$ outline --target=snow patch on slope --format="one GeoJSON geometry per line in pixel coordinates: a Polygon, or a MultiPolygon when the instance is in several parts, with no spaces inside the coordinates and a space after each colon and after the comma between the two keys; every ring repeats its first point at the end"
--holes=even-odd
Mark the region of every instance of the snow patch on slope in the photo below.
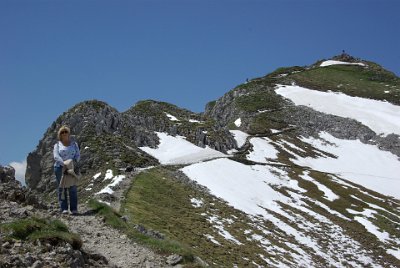
{"type": "Polygon", "coordinates": [[[104,181],[107,180],[111,179],[111,181],[108,185],[94,195],[96,195],[105,193],[109,194],[113,194],[114,192],[114,187],[116,186],[126,178],[126,176],[125,175],[121,175],[113,176],[113,173],[110,169],[106,171],[106,175],[105,176],[104,181]]]}
{"type": "Polygon", "coordinates": [[[250,135],[246,133],[239,130],[230,130],[230,132],[233,136],[237,143],[238,148],[242,147],[245,144],[247,137],[250,135]]]}
{"type": "Polygon", "coordinates": [[[377,238],[383,242],[389,241],[390,239],[389,235],[387,232],[383,231],[383,232],[378,229],[375,225],[368,220],[369,218],[373,218],[377,211],[369,209],[365,209],[361,212],[355,211],[351,209],[347,209],[348,212],[353,214],[362,215],[360,216],[355,216],[354,219],[364,226],[370,233],[374,234],[377,238]]]}
{"type": "Polygon", "coordinates": [[[205,121],[201,121],[193,119],[189,119],[188,121],[192,123],[198,123],[203,124],[204,122],[205,121]]]}
{"type": "Polygon", "coordinates": [[[324,197],[330,201],[333,201],[339,198],[333,191],[324,185],[320,183],[308,175],[308,172],[304,172],[306,173],[300,177],[302,178],[309,181],[313,183],[317,186],[320,191],[324,192],[324,197]]]}
{"type": "Polygon", "coordinates": [[[104,179],[104,181],[107,180],[112,179],[113,175],[113,173],[111,169],[108,169],[106,172],[104,179]]]}
{"type": "Polygon", "coordinates": [[[340,61],[332,60],[328,60],[323,62],[320,64],[320,67],[324,67],[334,65],[352,65],[367,66],[363,63],[352,63],[340,61]]]}
{"type": "Polygon", "coordinates": [[[193,207],[196,208],[202,207],[203,203],[203,201],[199,199],[193,198],[190,199],[190,200],[192,204],[193,207]]]}
{"type": "MultiPolygon", "coordinates": [[[[292,143],[289,142],[285,140],[281,140],[276,142],[279,146],[280,145],[286,145],[292,149],[305,153],[306,153],[306,151],[292,143]]],[[[283,148],[285,147],[283,146],[283,147],[281,146],[283,148]]]]}
{"type": "Polygon", "coordinates": [[[166,115],[170,120],[171,121],[181,121],[178,119],[174,116],[166,112],[164,112],[166,115]]]}
{"type": "Polygon", "coordinates": [[[97,177],[98,179],[101,175],[101,172],[98,173],[93,176],[93,180],[97,180],[97,177]]]}
{"type": "Polygon", "coordinates": [[[242,123],[241,120],[241,118],[237,118],[239,119],[235,120],[234,125],[235,123],[236,127],[240,127],[242,123]]]}
{"type": "Polygon", "coordinates": [[[207,234],[203,235],[207,238],[213,243],[220,246],[221,244],[216,240],[215,240],[214,236],[207,234]]]}
{"type": "Polygon", "coordinates": [[[297,159],[293,159],[294,163],[302,166],[306,166],[319,171],[333,173],[350,181],[383,194],[395,197],[400,198],[400,166],[400,162],[397,156],[389,152],[380,150],[374,145],[365,144],[358,140],[346,140],[338,139],[327,133],[321,131],[320,136],[323,139],[307,138],[302,138],[302,141],[310,144],[314,147],[337,156],[338,158],[323,157],[319,158],[308,157],[304,158],[297,156],[297,159]],[[327,140],[330,144],[326,143],[327,140]]]}
{"type": "Polygon", "coordinates": [[[215,229],[217,229],[219,234],[225,239],[230,241],[238,245],[242,245],[243,244],[239,241],[226,230],[225,231],[224,224],[221,220],[220,220],[218,216],[212,216],[208,218],[207,221],[211,223],[215,229]]]}
{"type": "Polygon", "coordinates": [[[188,164],[215,158],[228,156],[218,151],[212,149],[208,147],[204,148],[199,147],[191,143],[181,136],[172,136],[165,133],[160,132],[156,132],[157,136],[159,137],[160,143],[156,149],[148,147],[138,147],[142,150],[151,155],[159,160],[161,164],[171,165],[178,164],[188,164]]]}

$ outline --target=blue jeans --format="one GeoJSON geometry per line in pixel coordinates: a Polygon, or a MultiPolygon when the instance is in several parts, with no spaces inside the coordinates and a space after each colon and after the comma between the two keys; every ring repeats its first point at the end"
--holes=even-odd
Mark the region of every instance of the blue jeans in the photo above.
{"type": "Polygon", "coordinates": [[[62,166],[58,167],[54,167],[54,172],[55,172],[58,190],[58,199],[60,206],[60,208],[61,212],[65,210],[68,210],[68,194],[69,196],[69,207],[71,212],[77,211],[78,202],[77,193],[77,186],[72,186],[68,188],[61,188],[59,187],[61,178],[62,176],[62,166]]]}

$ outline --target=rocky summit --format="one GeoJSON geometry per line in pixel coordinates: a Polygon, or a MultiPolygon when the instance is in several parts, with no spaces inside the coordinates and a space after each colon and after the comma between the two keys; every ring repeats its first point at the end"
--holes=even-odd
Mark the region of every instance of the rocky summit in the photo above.
{"type": "Polygon", "coordinates": [[[14,263],[23,266],[59,263],[76,267],[84,266],[157,267],[164,266],[215,267],[400,267],[400,79],[393,73],[373,62],[342,54],[331,58],[320,60],[308,66],[284,67],[262,77],[252,79],[234,88],[218,99],[207,104],[203,113],[195,113],[168,103],[150,100],[140,101],[126,111],[120,112],[106,103],[94,100],[79,103],[58,117],[45,132],[36,149],[27,156],[26,189],[16,184],[12,169],[2,167],[0,172],[2,207],[2,257],[11,254],[1,265],[8,267],[14,263]],[[78,184],[81,215],[76,217],[57,214],[55,178],[53,172],[53,146],[57,140],[57,130],[63,125],[69,126],[81,150],[81,178],[78,184]],[[56,234],[45,240],[40,228],[53,228],[56,234]],[[38,226],[36,232],[20,234],[19,230],[31,225],[38,226]],[[37,258],[24,245],[39,244],[37,258]],[[49,258],[57,256],[52,263],[49,258]]]}

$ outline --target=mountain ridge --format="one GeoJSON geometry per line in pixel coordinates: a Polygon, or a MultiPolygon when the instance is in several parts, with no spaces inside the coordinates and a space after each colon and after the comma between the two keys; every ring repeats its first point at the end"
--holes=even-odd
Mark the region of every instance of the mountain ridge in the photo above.
{"type": "MultiPolygon", "coordinates": [[[[400,248],[400,222],[399,203],[394,184],[396,172],[399,168],[400,144],[399,133],[381,134],[359,121],[352,110],[345,116],[323,112],[312,102],[299,105],[286,92],[295,94],[300,90],[322,94],[325,99],[341,94],[355,104],[361,99],[367,97],[392,109],[397,107],[400,94],[400,79],[377,64],[343,54],[328,60],[321,60],[311,65],[280,68],[262,77],[252,79],[227,92],[217,100],[207,103],[203,113],[195,113],[169,103],[151,100],[140,101],[122,113],[104,102],[94,100],[79,103],[58,117],[47,130],[35,151],[29,154],[26,180],[28,187],[37,192],[46,200],[54,203],[55,189],[52,171],[52,146],[56,140],[55,131],[62,125],[69,124],[81,148],[83,177],[78,186],[82,202],[95,198],[113,206],[118,203],[119,212],[130,216],[129,224],[144,225],[186,245],[198,256],[211,265],[224,266],[235,264],[241,266],[284,266],[293,267],[295,263],[323,267],[331,265],[362,267],[372,263],[376,266],[400,267],[398,255],[400,248]],[[352,245],[363,253],[358,257],[350,250],[352,245]],[[122,183],[118,183],[117,176],[125,176],[122,183]],[[104,174],[112,174],[111,179],[103,178],[104,174]],[[336,246],[341,254],[333,254],[336,246]],[[214,253],[207,250],[211,245],[214,249],[214,253]],[[175,224],[164,226],[169,221],[175,224]],[[139,172],[132,176],[132,170],[139,172]],[[170,199],[177,194],[177,200],[170,199]],[[192,231],[188,226],[196,226],[192,231]],[[168,186],[176,192],[170,192],[168,186]]],[[[374,105],[364,110],[379,113],[380,106],[374,105]]]]}

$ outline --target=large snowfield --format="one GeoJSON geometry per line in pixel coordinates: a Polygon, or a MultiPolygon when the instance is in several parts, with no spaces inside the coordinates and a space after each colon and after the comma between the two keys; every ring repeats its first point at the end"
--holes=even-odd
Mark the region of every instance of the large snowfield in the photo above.
{"type": "Polygon", "coordinates": [[[393,133],[400,135],[400,107],[387,102],[375,100],[349,96],[342,93],[326,92],[308,89],[300,86],[278,85],[275,91],[278,94],[293,101],[297,105],[301,105],[308,106],[316,110],[324,113],[331,114],[347,118],[351,118],[360,122],[378,134],[385,134],[385,135],[393,133]]]}
{"type": "Polygon", "coordinates": [[[201,184],[207,186],[213,194],[227,201],[236,208],[241,210],[251,215],[266,215],[265,208],[273,209],[276,207],[275,200],[280,200],[285,202],[289,199],[271,188],[270,184],[291,184],[290,180],[284,180],[273,174],[269,168],[265,166],[249,166],[227,159],[218,159],[214,160],[195,164],[183,168],[182,170],[187,176],[201,184]]]}

